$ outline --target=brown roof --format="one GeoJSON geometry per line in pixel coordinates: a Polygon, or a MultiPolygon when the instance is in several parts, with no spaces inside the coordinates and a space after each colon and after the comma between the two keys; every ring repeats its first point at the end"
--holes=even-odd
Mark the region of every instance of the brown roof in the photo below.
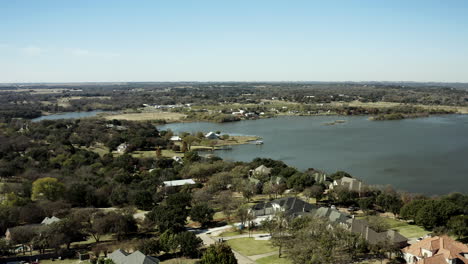
{"type": "Polygon", "coordinates": [[[416,264],[437,264],[441,263],[446,264],[446,259],[459,259],[463,263],[468,264],[468,259],[464,257],[463,253],[468,253],[468,246],[462,243],[454,241],[454,240],[447,236],[437,236],[433,237],[427,238],[421,241],[414,244],[403,249],[402,252],[410,254],[419,257],[424,257],[422,253],[422,249],[430,251],[433,253],[433,257],[424,258],[425,261],[421,260],[416,264]],[[444,262],[440,262],[441,259],[444,262]]]}

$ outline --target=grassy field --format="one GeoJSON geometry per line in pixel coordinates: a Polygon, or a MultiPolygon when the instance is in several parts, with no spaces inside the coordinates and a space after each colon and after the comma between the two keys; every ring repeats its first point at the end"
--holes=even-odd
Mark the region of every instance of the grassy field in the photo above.
{"type": "Polygon", "coordinates": [[[186,117],[186,115],[178,113],[170,112],[157,111],[153,111],[151,112],[131,113],[127,113],[112,115],[103,115],[104,118],[108,120],[118,119],[119,120],[141,121],[164,120],[170,122],[179,121],[186,117]]]}
{"type": "MultiPolygon", "coordinates": [[[[390,227],[392,229],[397,231],[402,235],[408,238],[418,238],[424,236],[430,232],[419,226],[410,224],[404,221],[402,221],[386,217],[381,217],[390,227]]],[[[366,218],[364,217],[357,217],[360,218],[366,218]]]]}
{"type": "Polygon", "coordinates": [[[237,239],[227,240],[228,245],[232,247],[233,249],[246,256],[249,256],[261,254],[272,252],[277,250],[276,248],[272,246],[270,241],[262,240],[255,240],[252,238],[239,238],[237,239]]]}
{"type": "Polygon", "coordinates": [[[256,260],[256,262],[254,263],[261,264],[292,264],[291,260],[283,256],[284,257],[279,258],[278,255],[274,255],[272,256],[271,256],[263,258],[256,260]]]}

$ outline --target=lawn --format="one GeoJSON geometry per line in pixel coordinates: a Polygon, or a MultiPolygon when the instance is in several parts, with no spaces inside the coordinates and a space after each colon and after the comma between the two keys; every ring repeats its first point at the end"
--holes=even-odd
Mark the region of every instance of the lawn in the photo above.
{"type": "MultiPolygon", "coordinates": [[[[407,223],[407,222],[394,219],[386,217],[380,217],[386,221],[387,222],[391,229],[398,231],[400,234],[408,238],[416,238],[424,236],[430,232],[419,226],[412,224],[407,223]]],[[[360,218],[366,218],[364,217],[357,217],[360,218]]]]}
{"type": "Polygon", "coordinates": [[[255,240],[252,238],[240,238],[236,239],[228,240],[225,242],[230,246],[236,251],[246,256],[249,256],[261,254],[272,252],[277,250],[276,248],[272,246],[270,241],[262,240],[255,240]]]}
{"type": "Polygon", "coordinates": [[[272,256],[266,257],[256,260],[256,262],[254,263],[261,264],[292,264],[291,260],[283,256],[284,257],[279,258],[278,255],[274,255],[272,256]]]}
{"type": "Polygon", "coordinates": [[[159,262],[162,264],[193,264],[197,262],[198,260],[199,259],[194,259],[178,258],[174,258],[176,259],[171,259],[159,262]]]}

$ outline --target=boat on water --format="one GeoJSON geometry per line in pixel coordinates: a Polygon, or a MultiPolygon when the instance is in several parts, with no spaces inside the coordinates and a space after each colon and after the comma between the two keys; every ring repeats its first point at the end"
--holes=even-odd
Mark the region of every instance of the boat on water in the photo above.
{"type": "Polygon", "coordinates": [[[257,145],[261,145],[265,143],[264,142],[260,140],[259,140],[255,141],[256,146],[257,145]]]}

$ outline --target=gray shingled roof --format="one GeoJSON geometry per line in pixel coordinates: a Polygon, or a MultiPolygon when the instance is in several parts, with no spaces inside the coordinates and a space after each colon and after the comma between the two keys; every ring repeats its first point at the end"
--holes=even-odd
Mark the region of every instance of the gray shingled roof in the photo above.
{"type": "Polygon", "coordinates": [[[154,257],[144,255],[141,251],[136,251],[130,254],[120,249],[118,249],[108,255],[108,258],[112,259],[115,264],[158,264],[160,260],[154,257]]]}

